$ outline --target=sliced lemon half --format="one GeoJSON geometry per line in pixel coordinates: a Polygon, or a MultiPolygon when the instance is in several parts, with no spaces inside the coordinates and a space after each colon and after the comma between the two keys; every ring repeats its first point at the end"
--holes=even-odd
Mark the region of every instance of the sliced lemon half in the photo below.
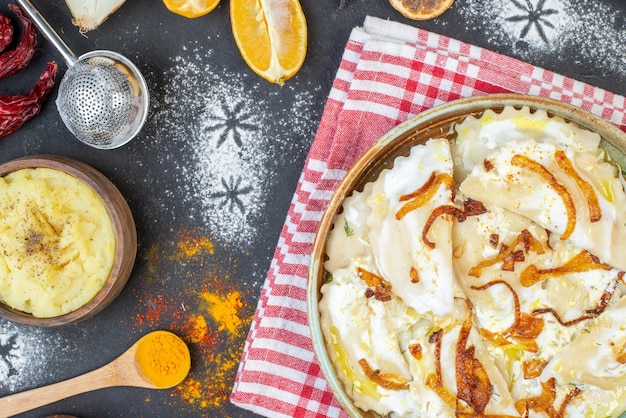
{"type": "Polygon", "coordinates": [[[240,53],[247,64],[256,74],[273,83],[282,84],[298,72],[304,61],[307,48],[307,26],[304,13],[298,0],[230,0],[230,16],[233,35],[240,53]]]}

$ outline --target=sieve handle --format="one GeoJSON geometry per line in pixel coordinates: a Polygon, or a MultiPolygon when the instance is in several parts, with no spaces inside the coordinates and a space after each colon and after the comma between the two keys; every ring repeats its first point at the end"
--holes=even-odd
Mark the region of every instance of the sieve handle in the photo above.
{"type": "Polygon", "coordinates": [[[43,34],[53,45],[62,56],[69,67],[73,66],[77,61],[77,57],[52,27],[39,12],[29,0],[16,0],[17,3],[31,19],[38,28],[43,34]]]}

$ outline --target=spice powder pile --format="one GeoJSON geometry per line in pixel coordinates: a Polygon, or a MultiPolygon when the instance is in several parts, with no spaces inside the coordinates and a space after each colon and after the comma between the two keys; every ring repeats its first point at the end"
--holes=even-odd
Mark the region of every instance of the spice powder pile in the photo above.
{"type": "Polygon", "coordinates": [[[173,392],[171,402],[184,410],[202,410],[204,414],[220,408],[228,401],[246,335],[253,316],[255,304],[247,301],[255,301],[257,290],[254,286],[246,286],[241,278],[236,277],[237,263],[231,260],[232,265],[224,266],[218,262],[212,241],[197,230],[177,232],[175,241],[160,240],[146,252],[147,277],[145,294],[136,293],[138,314],[134,317],[133,328],[143,331],[161,328],[170,330],[181,337],[190,347],[192,367],[190,374],[173,392]],[[160,293],[150,289],[163,288],[171,286],[173,280],[180,283],[181,292],[160,293]],[[179,270],[163,275],[168,266],[178,266],[179,270]]]}
{"type": "Polygon", "coordinates": [[[184,341],[174,334],[170,332],[161,330],[149,333],[139,340],[136,347],[135,359],[143,375],[157,388],[169,388],[178,384],[187,376],[190,366],[190,356],[189,351],[184,341]]]}

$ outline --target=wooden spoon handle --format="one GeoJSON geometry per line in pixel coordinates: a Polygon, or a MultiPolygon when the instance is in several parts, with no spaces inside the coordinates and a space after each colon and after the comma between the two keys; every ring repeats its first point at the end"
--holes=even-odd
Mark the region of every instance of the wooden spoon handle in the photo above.
{"type": "Polygon", "coordinates": [[[100,368],[76,377],[46,386],[7,396],[0,398],[0,418],[5,418],[43,406],[69,397],[102,388],[120,385],[120,380],[114,367],[109,364],[100,368]]]}

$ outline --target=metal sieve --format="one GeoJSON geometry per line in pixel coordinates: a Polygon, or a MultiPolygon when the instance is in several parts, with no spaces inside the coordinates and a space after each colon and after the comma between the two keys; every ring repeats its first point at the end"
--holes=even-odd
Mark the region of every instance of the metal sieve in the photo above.
{"type": "Polygon", "coordinates": [[[149,94],[145,80],[136,66],[128,59],[122,55],[112,51],[98,50],[86,53],[77,58],[65,43],[42,16],[29,0],[17,0],[18,4],[29,16],[44,35],[64,58],[68,68],[59,86],[56,103],[59,115],[70,132],[81,141],[93,147],[101,149],[110,149],[120,147],[137,135],[146,120],[149,106],[149,94]]]}

